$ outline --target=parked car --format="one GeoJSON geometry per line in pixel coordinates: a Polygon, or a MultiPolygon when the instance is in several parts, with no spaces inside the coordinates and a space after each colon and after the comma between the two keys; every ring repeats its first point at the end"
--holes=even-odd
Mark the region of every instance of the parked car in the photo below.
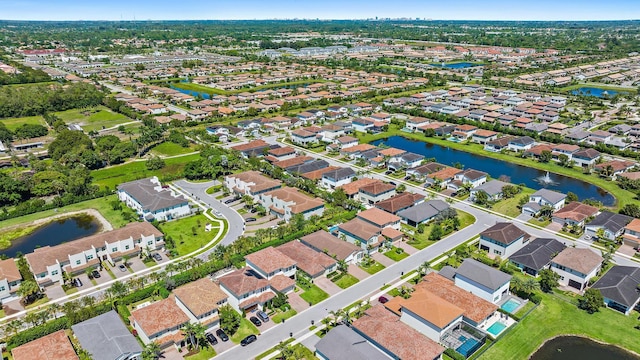
{"type": "Polygon", "coordinates": [[[257,314],[258,318],[259,318],[264,322],[268,322],[269,320],[269,316],[263,311],[258,311],[257,314]]]}
{"type": "Polygon", "coordinates": [[[100,278],[101,276],[100,272],[97,270],[93,270],[91,274],[93,278],[100,278]]]}
{"type": "Polygon", "coordinates": [[[224,201],[225,204],[229,204],[235,201],[236,201],[236,200],[232,198],[233,199],[228,199],[224,201]]]}
{"type": "Polygon", "coordinates": [[[390,175],[394,172],[391,170],[389,170],[385,172],[386,175],[390,175]]]}
{"type": "Polygon", "coordinates": [[[248,217],[250,218],[246,218],[245,221],[248,222],[255,222],[256,220],[256,218],[252,217],[248,217]]]}
{"type": "Polygon", "coordinates": [[[252,213],[256,213],[258,210],[255,208],[253,208],[249,211],[252,213]]]}
{"type": "Polygon", "coordinates": [[[257,317],[253,316],[249,319],[254,325],[259,326],[261,326],[262,323],[257,317]]]}
{"type": "Polygon", "coordinates": [[[216,345],[218,342],[217,338],[211,333],[207,333],[206,336],[207,341],[212,345],[216,345]]]}
{"type": "Polygon", "coordinates": [[[394,182],[391,181],[388,183],[394,186],[396,186],[398,185],[394,182]]]}
{"type": "Polygon", "coordinates": [[[120,264],[119,263],[118,268],[121,272],[126,272],[127,270],[126,266],[124,264],[120,264]]]}
{"type": "Polygon", "coordinates": [[[158,262],[162,261],[162,258],[160,254],[156,253],[154,255],[153,253],[153,258],[158,262]]]}
{"type": "Polygon", "coordinates": [[[389,301],[385,296],[381,296],[378,298],[378,302],[382,304],[384,304],[388,302],[389,301]]]}
{"type": "Polygon", "coordinates": [[[228,335],[221,329],[217,329],[216,331],[216,335],[224,342],[228,341],[229,339],[228,335]]]}
{"type": "Polygon", "coordinates": [[[78,278],[75,278],[74,281],[74,285],[77,287],[82,287],[83,285],[82,281],[78,278]]]}
{"type": "Polygon", "coordinates": [[[257,339],[256,335],[250,335],[241,340],[241,346],[246,346],[256,341],[257,339]]]}

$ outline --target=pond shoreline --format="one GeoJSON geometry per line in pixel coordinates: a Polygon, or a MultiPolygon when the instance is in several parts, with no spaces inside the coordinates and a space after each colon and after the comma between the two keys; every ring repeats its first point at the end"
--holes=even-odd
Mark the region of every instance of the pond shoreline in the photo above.
{"type": "Polygon", "coordinates": [[[602,345],[612,346],[624,351],[637,357],[640,358],[640,354],[616,344],[609,343],[590,337],[582,335],[576,334],[560,334],[547,339],[534,350],[526,359],[531,359],[535,353],[539,351],[544,345],[553,340],[558,338],[565,337],[576,337],[589,340],[602,345]]]}

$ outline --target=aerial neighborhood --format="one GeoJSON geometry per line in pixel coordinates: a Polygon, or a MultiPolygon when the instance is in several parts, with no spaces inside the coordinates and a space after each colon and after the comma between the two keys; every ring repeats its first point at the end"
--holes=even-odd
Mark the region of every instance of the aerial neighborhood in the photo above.
{"type": "Polygon", "coordinates": [[[291,359],[354,360],[509,359],[577,359],[593,351],[603,358],[633,359],[640,351],[637,335],[640,306],[640,67],[636,22],[480,22],[377,18],[362,20],[176,21],[0,22],[6,40],[0,41],[0,346],[5,360],[291,359]]]}

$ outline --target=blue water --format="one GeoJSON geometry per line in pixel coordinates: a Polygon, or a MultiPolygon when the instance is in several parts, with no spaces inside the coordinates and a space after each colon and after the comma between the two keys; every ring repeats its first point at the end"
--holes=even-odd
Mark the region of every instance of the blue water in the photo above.
{"type": "Polygon", "coordinates": [[[618,91],[612,90],[605,90],[600,88],[590,87],[582,87],[572,91],[571,92],[572,95],[576,95],[591,96],[601,98],[608,97],[612,97],[618,93],[618,91]]]}
{"type": "Polygon", "coordinates": [[[205,99],[210,99],[211,97],[208,93],[195,91],[191,90],[188,90],[176,87],[172,85],[171,84],[171,88],[185,94],[190,95],[195,97],[199,95],[201,97],[205,99]]]}
{"type": "Polygon", "coordinates": [[[501,308],[506,311],[510,313],[513,313],[521,304],[520,302],[514,299],[510,299],[502,305],[501,308]]]}
{"type": "Polygon", "coordinates": [[[495,337],[497,337],[507,326],[501,322],[496,322],[490,326],[487,330],[487,332],[491,334],[495,337]]]}
{"type": "Polygon", "coordinates": [[[453,69],[458,69],[479,66],[479,64],[476,64],[468,62],[461,62],[457,63],[451,63],[442,65],[442,63],[435,63],[429,64],[435,67],[441,67],[453,69]]]}
{"type": "MultiPolygon", "coordinates": [[[[382,139],[372,142],[373,146],[384,145],[423,155],[427,158],[435,158],[437,162],[447,165],[458,163],[463,164],[465,168],[471,168],[488,173],[492,178],[497,179],[503,175],[508,176],[511,183],[516,184],[523,184],[527,187],[538,190],[542,187],[535,179],[545,175],[545,171],[535,169],[471,153],[465,152],[442,146],[404,138],[400,136],[393,136],[386,139],[382,139]]],[[[601,202],[606,206],[613,206],[616,200],[612,195],[596,186],[580,180],[557,174],[550,174],[551,179],[556,183],[543,186],[549,189],[564,193],[572,192],[576,194],[580,200],[593,199],[601,202]]]]}
{"type": "Polygon", "coordinates": [[[466,357],[467,357],[477,350],[477,349],[481,344],[480,342],[472,338],[469,338],[461,345],[456,349],[456,351],[466,357]]]}

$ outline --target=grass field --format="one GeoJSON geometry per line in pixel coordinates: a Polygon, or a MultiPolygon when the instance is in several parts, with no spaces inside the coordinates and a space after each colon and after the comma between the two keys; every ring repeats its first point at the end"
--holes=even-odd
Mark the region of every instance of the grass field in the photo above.
{"type": "Polygon", "coordinates": [[[304,85],[309,84],[326,82],[326,80],[312,79],[308,79],[306,80],[302,80],[283,83],[276,83],[259,86],[248,88],[244,88],[236,90],[227,90],[219,89],[199,84],[178,82],[172,84],[174,87],[182,89],[195,91],[205,93],[212,95],[231,95],[246,92],[253,92],[266,89],[288,87],[286,86],[304,85]]]}
{"type": "Polygon", "coordinates": [[[508,154],[496,153],[484,150],[482,144],[462,143],[456,143],[437,137],[427,137],[422,134],[414,133],[409,133],[402,131],[395,125],[391,124],[388,131],[380,134],[363,134],[356,132],[356,135],[359,139],[361,143],[368,143],[376,140],[393,136],[401,136],[406,138],[435,144],[454,149],[501,160],[508,162],[563,175],[584,181],[597,186],[611,193],[616,199],[616,205],[612,207],[616,210],[629,203],[633,203],[636,195],[620,188],[615,182],[609,181],[596,175],[584,174],[580,168],[569,168],[563,167],[553,162],[547,163],[542,163],[529,158],[522,158],[508,154]]]}
{"type": "Polygon", "coordinates": [[[279,312],[275,315],[271,317],[271,320],[275,323],[280,323],[284,320],[292,317],[296,315],[297,311],[296,310],[292,308],[284,312],[279,312]]]}
{"type": "Polygon", "coordinates": [[[196,151],[195,147],[189,147],[185,148],[179,145],[172,142],[164,142],[152,148],[151,152],[156,155],[165,157],[172,156],[180,155],[190,153],[196,151]]]}
{"type": "Polygon", "coordinates": [[[598,312],[591,315],[571,304],[547,294],[542,294],[542,303],[510,331],[498,340],[496,344],[483,354],[479,359],[526,359],[545,341],[558,335],[569,334],[586,336],[596,340],[618,345],[640,354],[640,345],[637,332],[633,327],[638,324],[637,318],[639,313],[634,312],[629,316],[625,316],[613,310],[603,308],[598,312]]]}
{"type": "Polygon", "coordinates": [[[312,285],[300,295],[301,298],[311,304],[314,305],[328,298],[330,296],[316,285],[312,285]]]}
{"type": "Polygon", "coordinates": [[[384,255],[393,260],[397,262],[409,256],[410,255],[403,251],[399,252],[398,251],[399,248],[393,247],[389,250],[384,253],[384,255]]]}
{"type": "Polygon", "coordinates": [[[12,131],[21,125],[26,124],[37,124],[41,125],[46,126],[46,124],[42,116],[29,116],[31,117],[12,118],[8,118],[0,120],[7,128],[12,131]]]}
{"type": "Polygon", "coordinates": [[[333,281],[336,285],[342,289],[345,289],[359,282],[359,280],[351,274],[346,273],[341,275],[337,280],[333,281]]]}
{"type": "Polygon", "coordinates": [[[202,214],[192,216],[167,222],[160,225],[161,231],[167,236],[171,236],[176,244],[176,250],[179,255],[186,255],[203,247],[213,239],[219,231],[219,227],[213,227],[210,232],[205,231],[205,225],[212,222],[202,214]]]}
{"type": "MultiPolygon", "coordinates": [[[[417,249],[421,250],[435,243],[436,241],[429,240],[429,236],[433,227],[433,223],[431,223],[425,227],[424,233],[420,234],[416,231],[407,225],[403,225],[404,230],[409,229],[414,230],[414,234],[411,239],[411,236],[407,236],[408,240],[406,243],[417,249]]],[[[460,221],[460,225],[459,229],[462,229],[474,223],[475,221],[475,217],[468,213],[460,210],[456,210],[460,221]]]]}
{"type": "Polygon", "coordinates": [[[246,318],[242,318],[240,326],[236,332],[236,333],[230,336],[231,341],[237,344],[243,339],[247,336],[252,334],[256,335],[260,333],[258,329],[246,318]]]}
{"type": "Polygon", "coordinates": [[[147,169],[144,161],[137,161],[93,171],[92,174],[94,183],[102,187],[106,186],[111,189],[122,183],[135,180],[153,176],[173,175],[181,173],[186,163],[195,160],[199,159],[199,154],[193,154],[180,157],[165,159],[166,166],[162,169],[152,171],[147,169]]]}
{"type": "Polygon", "coordinates": [[[216,356],[217,355],[215,351],[212,346],[208,345],[205,347],[201,346],[198,353],[193,355],[185,356],[184,359],[193,360],[207,360],[212,358],[216,356]]]}
{"type": "Polygon", "coordinates": [[[103,106],[98,106],[98,107],[87,109],[74,109],[56,113],[54,114],[67,123],[76,123],[82,126],[85,131],[99,130],[116,126],[120,124],[132,121],[131,119],[121,114],[113,112],[109,109],[103,106]]]}
{"type": "Polygon", "coordinates": [[[521,210],[518,207],[519,200],[523,197],[533,194],[535,191],[532,189],[527,188],[523,188],[522,192],[513,197],[513,198],[501,200],[492,206],[491,209],[502,214],[512,217],[516,217],[521,214],[521,210]]]}
{"type": "Polygon", "coordinates": [[[372,275],[384,269],[386,267],[385,266],[376,261],[372,261],[371,265],[367,266],[366,266],[362,264],[359,265],[363,270],[372,275]]]}

